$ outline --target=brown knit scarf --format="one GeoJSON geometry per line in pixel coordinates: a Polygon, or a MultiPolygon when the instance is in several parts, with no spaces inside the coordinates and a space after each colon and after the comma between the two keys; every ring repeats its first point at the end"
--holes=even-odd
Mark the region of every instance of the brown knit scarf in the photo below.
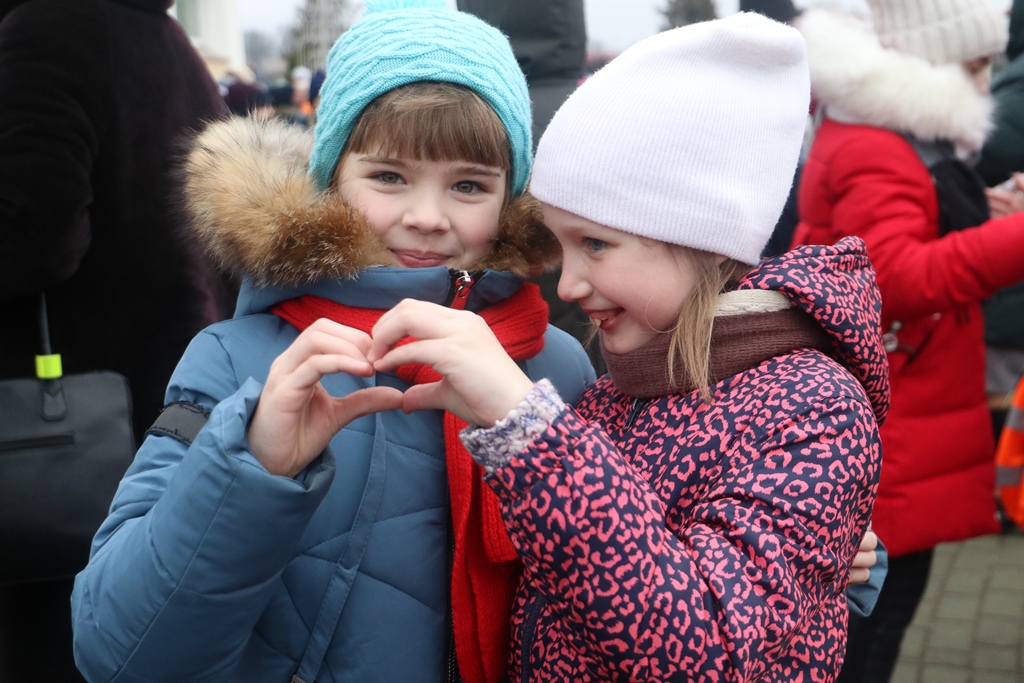
{"type": "MultiPolygon", "coordinates": [[[[709,373],[711,385],[754,367],[765,360],[801,348],[813,348],[828,353],[833,349],[827,334],[809,314],[794,308],[779,311],[759,312],[716,316],[713,327],[709,373]]],[[[674,386],[669,377],[667,359],[672,334],[661,334],[639,349],[623,354],[603,352],[610,375],[616,388],[625,395],[647,398],[676,393],[689,393],[697,388],[680,363],[674,364],[675,378],[674,386]]]]}

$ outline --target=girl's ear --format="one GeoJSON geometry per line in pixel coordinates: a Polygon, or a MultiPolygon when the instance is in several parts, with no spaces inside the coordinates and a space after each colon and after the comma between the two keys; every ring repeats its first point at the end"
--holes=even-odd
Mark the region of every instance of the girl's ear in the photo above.
{"type": "Polygon", "coordinates": [[[715,264],[720,266],[730,257],[728,257],[724,255],[716,254],[715,257],[715,264]]]}

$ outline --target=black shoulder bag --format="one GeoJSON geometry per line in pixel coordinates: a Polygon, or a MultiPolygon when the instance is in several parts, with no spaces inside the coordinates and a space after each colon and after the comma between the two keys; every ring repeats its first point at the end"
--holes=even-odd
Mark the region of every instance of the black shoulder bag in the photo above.
{"type": "Polygon", "coordinates": [[[135,448],[131,425],[132,407],[127,379],[113,371],[101,371],[63,376],[60,355],[51,353],[45,295],[41,293],[39,318],[43,354],[36,357],[36,378],[0,380],[0,584],[36,582],[73,576],[87,564],[92,538],[106,516],[120,480],[133,459],[135,448]]]}

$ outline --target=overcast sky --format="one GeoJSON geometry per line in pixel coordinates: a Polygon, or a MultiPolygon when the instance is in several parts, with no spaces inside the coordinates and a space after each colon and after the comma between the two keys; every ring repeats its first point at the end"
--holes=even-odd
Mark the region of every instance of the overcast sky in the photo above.
{"type": "MultiPolygon", "coordinates": [[[[664,7],[666,0],[585,0],[585,8],[588,36],[592,46],[619,52],[639,40],[659,31],[663,20],[659,10],[664,7]]],[[[237,0],[242,24],[245,30],[256,29],[277,37],[285,27],[296,23],[297,13],[304,0],[237,0]]],[[[739,0],[715,0],[720,16],[737,11],[739,0]]],[[[838,0],[851,8],[866,11],[864,0],[838,0]]],[[[826,0],[796,0],[797,7],[805,7],[826,0]]],[[[992,0],[993,4],[1001,8],[1009,7],[1010,0],[992,0]]]]}

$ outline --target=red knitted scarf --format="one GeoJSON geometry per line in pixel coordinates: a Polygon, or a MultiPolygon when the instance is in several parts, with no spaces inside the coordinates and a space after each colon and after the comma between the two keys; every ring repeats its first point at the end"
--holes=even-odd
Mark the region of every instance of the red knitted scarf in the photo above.
{"type": "MultiPolygon", "coordinates": [[[[508,658],[510,617],[517,582],[522,566],[505,529],[497,496],[483,481],[483,473],[462,445],[458,433],[468,424],[446,411],[443,423],[455,545],[452,572],[452,606],[457,658],[462,678],[468,683],[498,683],[506,672],[508,658]]],[[[530,359],[542,350],[549,311],[536,285],[527,283],[513,296],[486,309],[480,314],[513,360],[530,359]]],[[[271,311],[302,331],[319,318],[327,318],[368,333],[386,311],[351,307],[318,297],[308,295],[278,303],[271,311]]],[[[411,384],[435,382],[442,378],[429,365],[408,364],[397,369],[398,376],[411,384]]],[[[399,344],[413,341],[408,337],[399,344]]]]}

